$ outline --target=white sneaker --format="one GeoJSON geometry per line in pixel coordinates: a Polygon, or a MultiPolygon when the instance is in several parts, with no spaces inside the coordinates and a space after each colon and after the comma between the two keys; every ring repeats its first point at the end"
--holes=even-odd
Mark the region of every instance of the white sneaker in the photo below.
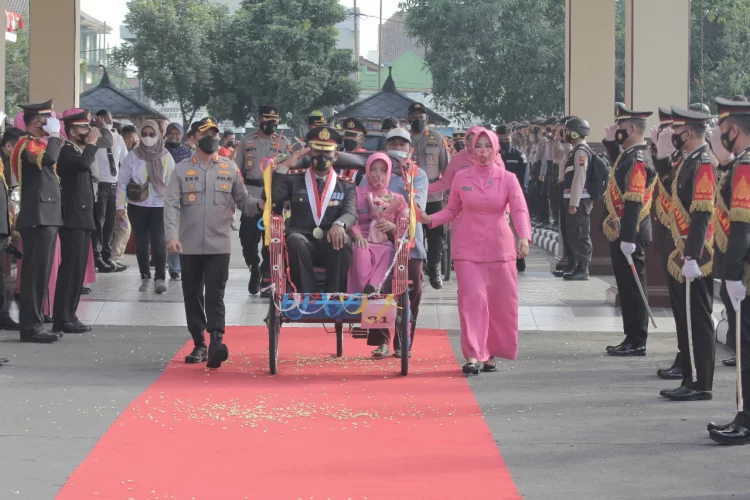
{"type": "Polygon", "coordinates": [[[158,279],[154,281],[154,292],[158,294],[161,294],[167,291],[167,287],[164,280],[160,279],[158,279]]]}

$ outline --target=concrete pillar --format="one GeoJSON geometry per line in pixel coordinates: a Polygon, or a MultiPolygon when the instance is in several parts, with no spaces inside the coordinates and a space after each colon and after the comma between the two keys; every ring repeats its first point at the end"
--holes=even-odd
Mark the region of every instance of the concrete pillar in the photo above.
{"type": "Polygon", "coordinates": [[[30,18],[29,93],[29,102],[36,103],[53,98],[55,110],[59,112],[77,106],[79,101],[80,75],[80,0],[31,0],[29,4],[30,18]]]}
{"type": "Polygon", "coordinates": [[[601,142],[604,137],[604,130],[613,120],[615,85],[615,0],[566,0],[566,115],[574,115],[582,117],[590,123],[592,131],[589,142],[601,142]]]}
{"type": "MultiPolygon", "coordinates": [[[[5,65],[5,44],[6,46],[5,35],[0,38],[0,80],[3,84],[0,88],[0,109],[7,113],[7,110],[5,110],[5,80],[6,76],[5,65]]],[[[4,13],[6,4],[5,0],[0,0],[0,13],[4,13]]],[[[4,129],[4,123],[0,123],[0,128],[4,129]]],[[[5,24],[3,24],[3,29],[5,29],[5,24]]]]}
{"type": "Polygon", "coordinates": [[[659,123],[657,106],[676,106],[685,107],[689,106],[690,74],[691,17],[691,0],[626,0],[626,38],[625,65],[626,105],[631,109],[654,112],[648,123],[648,128],[659,123]]]}

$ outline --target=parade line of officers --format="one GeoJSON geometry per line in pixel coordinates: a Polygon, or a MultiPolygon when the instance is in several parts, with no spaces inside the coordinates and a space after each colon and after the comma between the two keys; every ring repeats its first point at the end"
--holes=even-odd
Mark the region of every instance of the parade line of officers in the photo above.
{"type": "MultiPolygon", "coordinates": [[[[710,437],[723,444],[750,443],[750,412],[743,409],[743,401],[750,396],[750,301],[745,300],[750,274],[750,103],[738,96],[730,100],[717,98],[719,124],[711,131],[709,109],[659,109],[661,125],[650,131],[651,147],[646,143],[646,120],[651,114],[616,106],[616,123],[607,128],[604,142],[610,162],[594,152],[584,139],[591,133],[588,122],[579,117],[543,120],[527,125],[497,127],[503,161],[525,187],[536,223],[558,221],[572,260],[561,276],[569,280],[586,280],[591,259],[590,216],[594,200],[602,198],[606,209],[601,228],[610,243],[611,258],[621,301],[625,340],[606,349],[611,356],[645,356],[650,311],[646,300],[645,249],[652,240],[650,209],[655,202],[659,223],[655,233],[669,285],[679,353],[672,368],[659,371],[662,377],[682,379],[680,386],[660,393],[673,401],[711,400],[715,352],[715,333],[712,320],[713,276],[721,279],[721,296],[729,316],[729,339],[740,333],[738,364],[742,366],[738,389],[738,414],[731,424],[709,424],[710,437]],[[741,329],[735,333],[735,319],[740,318],[741,329]]],[[[259,108],[258,131],[243,138],[235,148],[219,153],[222,137],[215,122],[208,117],[190,127],[195,150],[176,164],[164,183],[164,226],[169,254],[179,254],[186,316],[195,347],[185,361],[217,368],[226,360],[224,292],[228,276],[234,210],[240,210],[243,254],[251,273],[250,293],[259,293],[269,260],[266,247],[257,255],[264,234],[259,221],[265,206],[261,160],[275,157],[280,165],[274,175],[273,211],[292,210],[286,229],[291,279],[301,293],[316,292],[314,264],[327,267],[327,292],[343,292],[352,253],[349,233],[357,218],[354,186],[360,182],[357,170],[333,170],[341,148],[358,153],[368,129],[357,119],[344,119],[343,135],[320,117],[310,117],[306,144],[292,145],[277,132],[279,113],[274,105],[259,108]],[[203,332],[211,335],[208,347],[203,332]]],[[[64,333],[88,331],[75,317],[90,235],[94,228],[91,168],[98,149],[112,147],[112,137],[106,127],[92,128],[87,110],[63,118],[67,140],[60,140],[60,122],[52,116],[51,102],[24,108],[26,135],[17,144],[10,159],[21,190],[21,210],[15,225],[24,243],[20,323],[21,341],[54,342],[64,333]],[[69,285],[55,305],[53,333],[43,330],[42,313],[55,238],[59,231],[62,252],[61,274],[69,285]]],[[[396,118],[385,124],[384,149],[402,160],[399,173],[426,175],[428,182],[418,187],[417,202],[430,215],[443,207],[442,193],[463,166],[461,150],[473,142],[472,130],[454,135],[453,145],[427,125],[427,111],[416,102],[408,110],[411,132],[399,127],[396,118]]],[[[441,286],[438,269],[443,249],[443,230],[427,229],[427,252],[418,233],[409,270],[413,330],[421,296],[422,262],[427,261],[426,273],[435,289],[441,286]]],[[[126,187],[129,200],[137,201],[156,172],[160,153],[156,151],[147,163],[140,188],[136,179],[126,187]]],[[[159,139],[149,142],[149,148],[162,144],[159,139]]],[[[6,220],[5,237],[12,231],[6,220]]]]}

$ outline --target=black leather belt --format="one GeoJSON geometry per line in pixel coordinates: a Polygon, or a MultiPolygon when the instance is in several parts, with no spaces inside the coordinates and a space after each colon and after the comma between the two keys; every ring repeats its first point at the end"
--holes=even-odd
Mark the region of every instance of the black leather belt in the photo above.
{"type": "Polygon", "coordinates": [[[99,186],[108,186],[114,189],[116,189],[117,185],[117,183],[103,182],[99,182],[95,177],[93,180],[94,183],[98,183],[99,186]]]}
{"type": "Polygon", "coordinates": [[[259,187],[263,187],[264,185],[263,179],[245,179],[245,185],[248,186],[259,187]]]}

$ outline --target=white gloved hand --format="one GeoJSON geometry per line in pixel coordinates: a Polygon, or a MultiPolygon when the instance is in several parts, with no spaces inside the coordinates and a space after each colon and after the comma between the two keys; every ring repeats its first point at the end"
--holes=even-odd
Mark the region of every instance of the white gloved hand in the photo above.
{"type": "Polygon", "coordinates": [[[622,252],[626,257],[630,258],[635,251],[636,247],[635,243],[633,243],[622,241],[620,245],[620,248],[622,252]]]}
{"type": "Polygon", "coordinates": [[[672,143],[672,136],[674,132],[671,127],[666,127],[659,133],[657,143],[657,158],[665,158],[670,156],[676,149],[672,143]]]}
{"type": "Polygon", "coordinates": [[[658,140],[659,130],[660,126],[656,125],[658,126],[653,126],[650,130],[650,137],[652,142],[656,147],[658,140]]]}
{"type": "Polygon", "coordinates": [[[686,259],[684,263],[682,268],[682,272],[684,276],[688,281],[692,281],[701,277],[702,273],[695,259],[686,259]]]}
{"type": "Polygon", "coordinates": [[[733,154],[724,147],[721,140],[721,133],[720,128],[717,126],[711,130],[710,137],[710,145],[713,152],[716,157],[722,165],[728,164],[733,158],[733,154]]]}
{"type": "Polygon", "coordinates": [[[741,302],[745,299],[747,292],[746,288],[742,281],[725,281],[727,292],[735,310],[735,311],[739,311],[741,302]]]}
{"type": "Polygon", "coordinates": [[[605,140],[609,141],[610,142],[614,142],[616,139],[616,134],[617,130],[620,126],[616,123],[609,126],[605,129],[605,140]]]}
{"type": "Polygon", "coordinates": [[[59,134],[61,129],[60,122],[57,118],[51,116],[48,117],[45,125],[43,126],[43,130],[50,135],[59,134]]]}

